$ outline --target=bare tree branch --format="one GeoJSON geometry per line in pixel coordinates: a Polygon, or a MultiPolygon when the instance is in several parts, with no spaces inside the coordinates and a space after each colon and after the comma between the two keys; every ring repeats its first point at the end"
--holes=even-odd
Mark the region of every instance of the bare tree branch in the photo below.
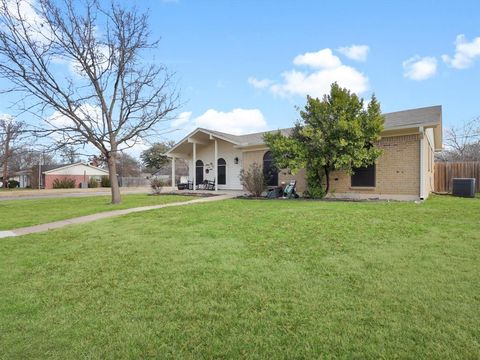
{"type": "Polygon", "coordinates": [[[158,41],[151,41],[147,15],[138,12],[136,8],[126,9],[113,1],[106,7],[101,6],[105,3],[93,0],[81,2],[70,0],[35,0],[0,0],[0,75],[10,81],[12,85],[8,91],[21,92],[24,96],[17,104],[20,111],[42,118],[47,127],[31,130],[38,136],[49,136],[55,139],[56,147],[91,144],[98,149],[108,162],[112,188],[112,203],[120,202],[115,160],[117,152],[155,133],[160,123],[169,120],[174,111],[178,109],[178,93],[172,86],[172,76],[165,67],[146,63],[143,57],[145,52],[158,46],[158,41]]]}

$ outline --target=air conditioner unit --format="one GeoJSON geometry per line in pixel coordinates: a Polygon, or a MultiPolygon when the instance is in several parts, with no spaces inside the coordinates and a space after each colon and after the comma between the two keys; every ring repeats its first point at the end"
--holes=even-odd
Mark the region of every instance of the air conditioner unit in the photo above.
{"type": "Polygon", "coordinates": [[[452,181],[453,181],[452,188],[452,194],[455,196],[466,197],[475,198],[476,180],[475,178],[453,178],[452,181]]]}

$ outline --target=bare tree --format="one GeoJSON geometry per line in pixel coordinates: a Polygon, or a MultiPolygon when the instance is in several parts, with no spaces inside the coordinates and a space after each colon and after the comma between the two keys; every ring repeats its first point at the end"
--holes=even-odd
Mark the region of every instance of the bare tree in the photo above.
{"type": "Polygon", "coordinates": [[[113,1],[105,8],[105,2],[64,0],[60,4],[55,0],[0,0],[0,74],[14,84],[4,91],[14,91],[22,93],[22,100],[17,104],[21,110],[40,117],[47,123],[46,129],[37,129],[38,134],[52,134],[57,145],[87,146],[92,144],[107,160],[111,182],[112,204],[121,202],[115,161],[117,153],[158,132],[161,122],[169,119],[178,106],[178,95],[172,84],[172,79],[165,67],[145,60],[145,55],[158,45],[158,41],[151,41],[147,15],[136,10],[124,8],[113,1]]]}
{"type": "Polygon", "coordinates": [[[60,157],[62,160],[62,162],[71,164],[75,163],[79,161],[79,159],[76,148],[75,147],[67,145],[60,149],[60,157]]]}
{"type": "Polygon", "coordinates": [[[33,167],[38,165],[41,160],[43,165],[52,165],[57,163],[54,157],[51,153],[47,153],[41,150],[25,146],[21,146],[16,148],[11,157],[9,163],[10,167],[8,168],[13,171],[17,171],[29,169],[33,167]]]}
{"type": "MultiPolygon", "coordinates": [[[[116,157],[116,163],[117,175],[120,177],[139,177],[142,171],[139,161],[132,156],[124,152],[118,151],[116,157]]],[[[91,164],[94,166],[97,166],[101,168],[105,168],[108,164],[106,160],[102,154],[99,156],[94,156],[89,159],[91,164]]]]}
{"type": "Polygon", "coordinates": [[[16,142],[20,139],[22,134],[24,134],[25,127],[25,123],[16,120],[10,117],[4,117],[0,119],[0,147],[1,145],[0,155],[1,163],[3,167],[3,187],[6,188],[8,187],[8,183],[10,166],[10,161],[15,152],[17,144],[16,142]]]}
{"type": "Polygon", "coordinates": [[[477,117],[458,126],[449,128],[445,132],[445,137],[444,141],[446,148],[439,156],[440,160],[447,161],[480,161],[480,117],[477,117]]]}

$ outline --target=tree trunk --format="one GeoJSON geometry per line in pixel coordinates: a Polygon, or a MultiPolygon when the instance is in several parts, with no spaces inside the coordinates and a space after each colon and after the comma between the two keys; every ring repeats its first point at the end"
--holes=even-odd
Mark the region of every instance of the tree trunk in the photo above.
{"type": "Polygon", "coordinates": [[[119,204],[121,201],[121,196],[119,186],[117,173],[116,168],[116,161],[115,156],[109,156],[107,161],[108,161],[109,176],[111,185],[112,204],[119,204]]]}
{"type": "Polygon", "coordinates": [[[5,142],[4,152],[3,167],[3,175],[2,173],[3,179],[3,187],[5,190],[8,186],[8,169],[9,151],[10,153],[9,144],[9,136],[7,133],[7,138],[5,142]]]}
{"type": "Polygon", "coordinates": [[[326,179],[326,184],[325,195],[327,195],[329,191],[330,185],[330,180],[329,175],[330,177],[330,170],[329,172],[328,167],[325,166],[324,168],[326,179]]]}

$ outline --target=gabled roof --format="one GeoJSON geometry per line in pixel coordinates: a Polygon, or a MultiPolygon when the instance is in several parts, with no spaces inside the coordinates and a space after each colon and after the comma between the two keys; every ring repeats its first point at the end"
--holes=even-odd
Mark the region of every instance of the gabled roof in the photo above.
{"type": "MultiPolygon", "coordinates": [[[[57,171],[81,165],[84,166],[98,170],[107,174],[109,173],[107,170],[103,169],[83,163],[84,162],[77,162],[79,163],[75,163],[66,165],[59,165],[61,166],[54,165],[53,168],[43,171],[43,165],[42,167],[42,171],[45,175],[46,174],[57,171]]],[[[47,165],[46,167],[51,167],[47,165]]]]}
{"type": "MultiPolygon", "coordinates": [[[[441,150],[442,146],[442,106],[432,106],[387,113],[383,114],[385,118],[384,131],[389,131],[413,128],[428,127],[434,128],[435,138],[435,146],[436,150],[441,150]]],[[[239,147],[257,146],[264,144],[263,136],[267,133],[276,132],[280,131],[284,135],[289,135],[293,128],[288,128],[241,135],[235,135],[207,129],[203,128],[197,128],[181,140],[171,149],[166,154],[170,153],[190,137],[200,132],[225,140],[239,147]]]]}

